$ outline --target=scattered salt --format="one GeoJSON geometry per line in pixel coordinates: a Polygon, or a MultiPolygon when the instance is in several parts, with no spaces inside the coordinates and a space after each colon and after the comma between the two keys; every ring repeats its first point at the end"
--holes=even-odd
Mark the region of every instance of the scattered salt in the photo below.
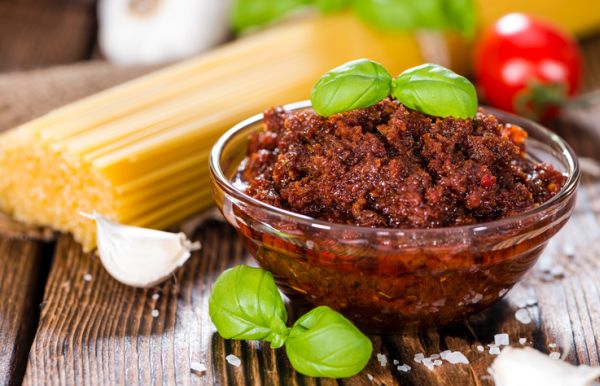
{"type": "Polygon", "coordinates": [[[551,343],[547,346],[550,348],[556,348],[557,346],[557,344],[555,343],[551,343]]]}
{"type": "Polygon", "coordinates": [[[439,359],[441,357],[440,354],[433,354],[428,358],[435,360],[435,359],[439,359]]]}
{"type": "Polygon", "coordinates": [[[206,371],[207,369],[205,365],[199,362],[193,361],[190,364],[191,371],[197,373],[202,373],[206,371]]]}
{"type": "Polygon", "coordinates": [[[367,374],[367,379],[368,377],[369,381],[373,381],[374,379],[374,378],[371,374],[367,374]]]}
{"type": "Polygon", "coordinates": [[[92,280],[92,275],[88,273],[87,272],[84,276],[84,280],[87,282],[91,282],[92,280]]]}
{"type": "Polygon", "coordinates": [[[383,367],[387,365],[387,358],[385,354],[378,353],[377,355],[377,359],[381,366],[383,367]]]}
{"type": "Polygon", "coordinates": [[[496,346],[508,346],[509,344],[509,335],[505,333],[500,333],[502,334],[496,334],[494,337],[494,342],[496,346]]]}
{"type": "Polygon", "coordinates": [[[157,300],[159,299],[160,295],[158,293],[154,293],[152,296],[152,299],[156,301],[157,300]]]}
{"type": "Polygon", "coordinates": [[[156,318],[159,316],[159,310],[155,309],[152,311],[152,315],[155,319],[156,318]]]}
{"type": "Polygon", "coordinates": [[[414,361],[417,363],[421,363],[425,357],[423,353],[418,353],[414,355],[414,361]]]}
{"type": "Polygon", "coordinates": [[[564,267],[561,265],[554,265],[550,270],[550,274],[555,277],[560,277],[564,276],[564,267]]]}
{"type": "Polygon", "coordinates": [[[561,355],[560,352],[551,352],[549,355],[550,358],[553,359],[557,360],[560,359],[561,355]]]}
{"type": "Polygon", "coordinates": [[[442,351],[440,354],[441,359],[445,360],[448,354],[449,354],[453,351],[449,350],[444,350],[446,351],[442,351]]]}
{"type": "Polygon", "coordinates": [[[458,351],[455,351],[448,354],[445,359],[450,363],[453,364],[461,364],[459,363],[465,364],[469,364],[469,360],[467,358],[462,352],[458,351]]]}
{"type": "Polygon", "coordinates": [[[422,361],[422,364],[430,370],[434,370],[433,369],[435,366],[432,360],[428,358],[424,358],[422,361]]]}
{"type": "Polygon", "coordinates": [[[441,366],[443,364],[442,360],[438,359],[437,359],[433,361],[434,365],[437,366],[441,366]]]}
{"type": "Polygon", "coordinates": [[[499,355],[500,353],[500,348],[497,346],[491,346],[489,352],[492,355],[499,355]]]}
{"type": "Polygon", "coordinates": [[[527,342],[527,339],[525,338],[519,338],[519,342],[522,346],[523,345],[527,342]]]}
{"type": "Polygon", "coordinates": [[[477,349],[479,352],[483,352],[484,351],[484,347],[481,345],[479,345],[478,344],[477,349]]]}
{"type": "Polygon", "coordinates": [[[230,364],[236,367],[239,367],[241,364],[241,360],[236,356],[232,354],[230,354],[226,356],[226,361],[230,364]]]}
{"type": "Polygon", "coordinates": [[[404,364],[400,366],[397,366],[397,369],[402,372],[407,372],[411,370],[411,367],[409,365],[405,364],[404,364]]]}
{"type": "Polygon", "coordinates": [[[565,244],[562,249],[563,250],[563,254],[568,257],[573,257],[575,254],[575,248],[573,244],[565,244]]]}
{"type": "Polygon", "coordinates": [[[399,365],[399,361],[396,359],[394,359],[393,362],[394,365],[399,365]]]}
{"type": "Polygon", "coordinates": [[[528,310],[526,309],[520,309],[515,312],[515,317],[520,323],[524,324],[530,324],[532,320],[528,310]]]}

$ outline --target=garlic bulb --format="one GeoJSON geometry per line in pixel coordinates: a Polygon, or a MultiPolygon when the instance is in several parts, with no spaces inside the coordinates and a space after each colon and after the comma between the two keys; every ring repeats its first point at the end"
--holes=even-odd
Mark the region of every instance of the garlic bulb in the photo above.
{"type": "Polygon", "coordinates": [[[184,264],[190,256],[191,252],[200,248],[200,242],[191,243],[183,233],[173,233],[138,227],[123,225],[112,221],[103,216],[96,214],[91,215],[82,213],[82,215],[96,221],[97,229],[97,251],[103,265],[110,275],[121,283],[136,287],[150,287],[163,281],[171,275],[173,271],[184,264]]]}
{"type": "Polygon", "coordinates": [[[528,347],[524,348],[515,348],[507,347],[502,352],[495,360],[489,370],[494,379],[496,386],[589,386],[593,384],[594,379],[600,376],[600,367],[578,366],[574,366],[561,360],[553,359],[546,355],[534,349],[528,347]]]}
{"type": "Polygon", "coordinates": [[[155,64],[189,57],[204,51],[224,41],[230,32],[229,17],[230,0],[102,0],[98,3],[99,41],[102,51],[110,62],[120,65],[155,64]]]}

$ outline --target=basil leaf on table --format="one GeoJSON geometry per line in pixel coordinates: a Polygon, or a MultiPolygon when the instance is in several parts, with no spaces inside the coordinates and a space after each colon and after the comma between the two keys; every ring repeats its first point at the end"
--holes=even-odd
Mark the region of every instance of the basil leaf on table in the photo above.
{"type": "Polygon", "coordinates": [[[365,59],[359,59],[344,64],[331,70],[321,77],[312,89],[310,98],[314,109],[320,116],[327,116],[359,108],[370,107],[390,95],[392,80],[391,76],[381,64],[365,59]]]}
{"type": "Polygon", "coordinates": [[[473,118],[477,112],[478,102],[475,87],[469,80],[441,66],[433,64],[424,64],[405,71],[393,80],[392,96],[407,107],[429,115],[441,117],[473,118]]]}
{"type": "Polygon", "coordinates": [[[286,343],[286,353],[292,365],[296,370],[305,375],[317,377],[344,378],[353,376],[360,372],[371,358],[372,350],[372,343],[363,333],[348,320],[337,312],[326,306],[321,306],[312,310],[297,320],[291,330],[286,343]]]}
{"type": "Polygon", "coordinates": [[[289,331],[285,323],[287,319],[286,309],[270,272],[257,268],[241,265],[223,272],[214,284],[209,300],[209,314],[220,335],[227,339],[256,340],[264,340],[270,342],[273,348],[279,348],[284,344],[289,331]]]}
{"type": "MultiPolygon", "coordinates": [[[[312,3],[313,0],[235,0],[232,10],[231,16],[231,20],[234,30],[238,33],[253,27],[258,27],[274,21],[280,18],[293,10],[312,3]]],[[[218,2],[223,0],[214,0],[218,2]]]]}

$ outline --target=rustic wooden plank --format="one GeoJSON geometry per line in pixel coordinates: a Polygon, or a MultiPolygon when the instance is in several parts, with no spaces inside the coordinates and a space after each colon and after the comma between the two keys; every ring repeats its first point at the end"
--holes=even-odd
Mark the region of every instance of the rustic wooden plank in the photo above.
{"type": "Polygon", "coordinates": [[[0,385],[16,385],[20,383],[26,368],[26,358],[36,330],[38,311],[38,305],[41,300],[45,270],[49,261],[47,256],[43,256],[44,249],[41,243],[32,241],[23,241],[0,238],[0,385]]]}
{"type": "Polygon", "coordinates": [[[22,69],[77,61],[89,58],[96,37],[95,5],[93,1],[41,1],[23,0],[15,1],[1,0],[0,5],[0,66],[0,71],[22,69]]]}

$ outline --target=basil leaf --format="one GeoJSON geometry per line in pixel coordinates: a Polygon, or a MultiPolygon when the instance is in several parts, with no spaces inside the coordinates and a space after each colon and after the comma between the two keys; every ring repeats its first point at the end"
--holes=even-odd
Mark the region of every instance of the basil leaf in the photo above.
{"type": "Polygon", "coordinates": [[[439,28],[445,25],[445,18],[441,7],[438,0],[355,0],[353,6],[355,13],[366,23],[382,29],[399,30],[410,30],[420,28],[439,28]]]}
{"type": "Polygon", "coordinates": [[[441,3],[444,8],[444,11],[449,27],[458,31],[468,38],[473,38],[475,35],[477,24],[477,15],[475,1],[473,0],[459,0],[443,1],[441,3]]]}
{"type": "Polygon", "coordinates": [[[352,0],[316,0],[315,2],[317,6],[321,12],[327,14],[337,12],[342,10],[348,7],[352,2],[352,0]]]}
{"type": "Polygon", "coordinates": [[[407,107],[429,115],[441,117],[453,116],[459,118],[473,118],[477,112],[478,102],[475,87],[469,80],[441,66],[433,64],[424,64],[405,71],[393,80],[392,96],[407,107]]]}
{"type": "Polygon", "coordinates": [[[331,70],[321,77],[312,89],[310,98],[315,111],[322,116],[327,116],[359,108],[370,107],[390,95],[392,77],[381,64],[365,59],[359,59],[347,63],[331,70]]]}
{"type": "Polygon", "coordinates": [[[290,332],[286,345],[286,353],[294,369],[305,375],[317,377],[343,378],[353,376],[360,372],[367,364],[372,354],[372,344],[369,338],[365,335],[347,319],[337,312],[326,306],[321,306],[312,310],[297,320],[290,332]]]}
{"type": "Polygon", "coordinates": [[[265,25],[278,19],[295,9],[310,4],[313,0],[236,0],[232,9],[231,20],[234,30],[238,33],[253,27],[257,27],[265,25]]]}
{"type": "Polygon", "coordinates": [[[473,37],[476,23],[476,14],[474,0],[354,0],[353,9],[362,20],[369,24],[379,28],[393,30],[436,29],[436,30],[453,29],[458,30],[468,37],[473,37]]]}
{"type": "Polygon", "coordinates": [[[285,324],[288,316],[283,302],[275,284],[272,274],[262,269],[241,265],[223,272],[213,286],[209,301],[209,314],[219,333],[224,338],[229,339],[252,340],[264,340],[270,342],[273,348],[279,348],[284,344],[289,331],[285,324]]]}

